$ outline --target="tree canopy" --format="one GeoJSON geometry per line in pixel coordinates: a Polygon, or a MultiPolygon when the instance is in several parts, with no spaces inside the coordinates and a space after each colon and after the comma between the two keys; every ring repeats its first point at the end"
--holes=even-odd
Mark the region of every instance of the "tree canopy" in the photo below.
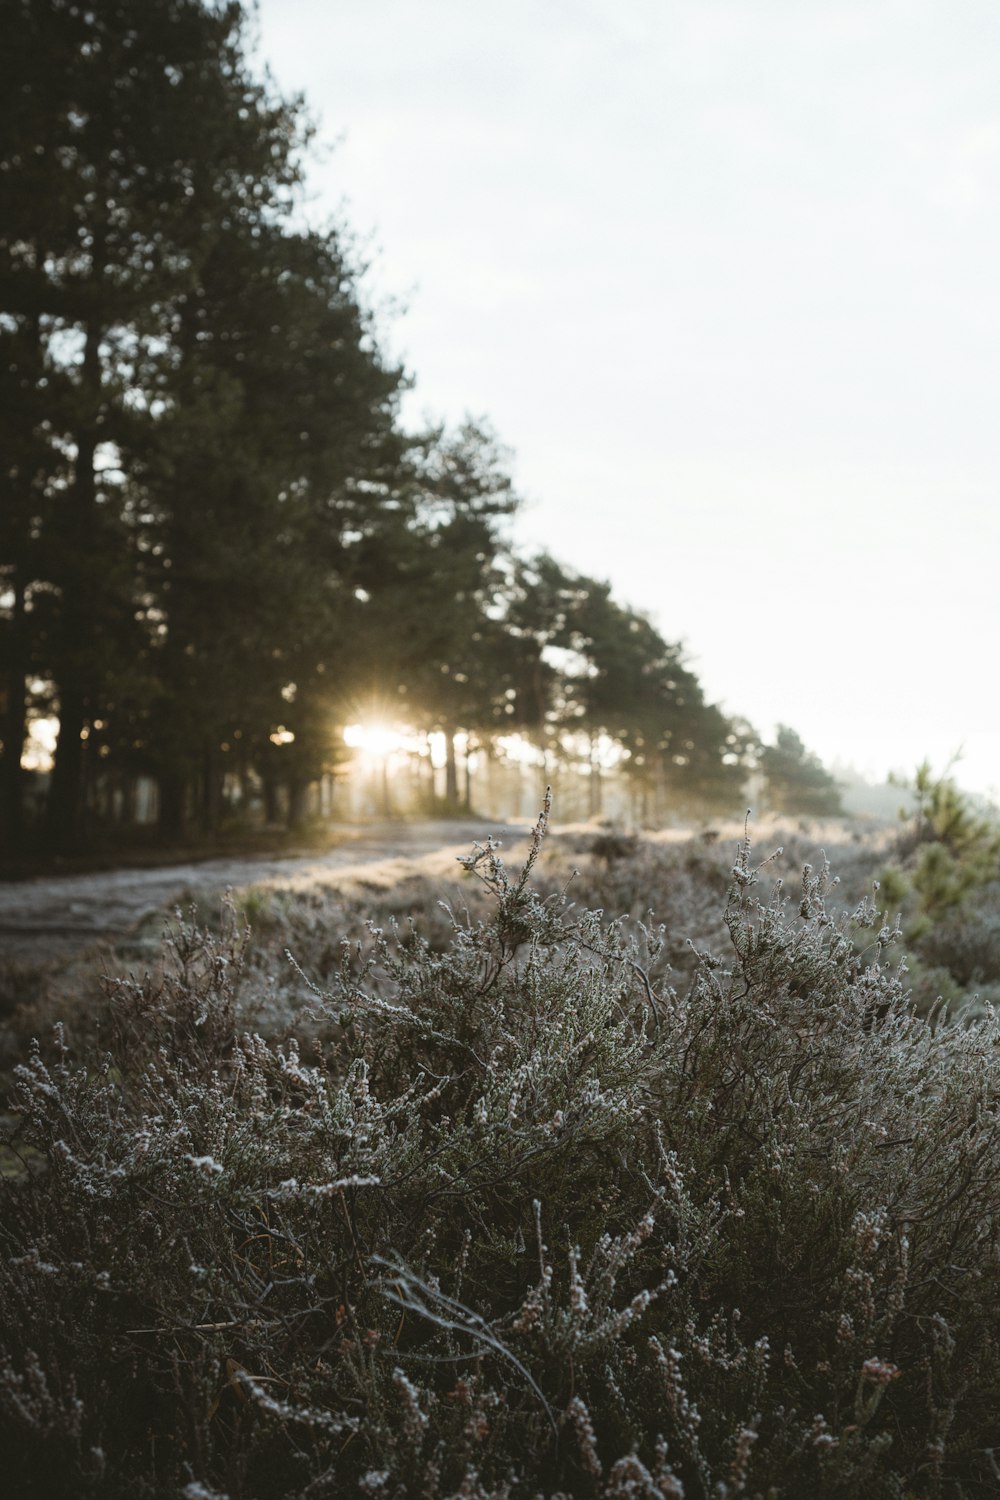
{"type": "Polygon", "coordinates": [[[760,761],[766,784],[768,800],[775,811],[823,816],[838,814],[841,810],[840,793],[835,779],[823,766],[818,756],[808,750],[798,734],[787,725],[777,725],[774,745],[765,747],[761,752],[760,761]]]}
{"type": "Polygon", "coordinates": [[[254,783],[272,815],[281,789],[287,818],[299,816],[305,787],[337,763],[344,726],[370,711],[445,738],[445,803],[461,803],[458,742],[494,753],[514,734],[533,747],[543,771],[571,759],[591,775],[591,811],[599,811],[606,763],[620,764],[648,814],[675,804],[737,802],[754,741],[706,699],[679,646],[664,641],[649,618],[616,601],[607,582],[574,574],[552,558],[519,556],[508,525],[518,506],[509,457],[483,418],[454,430],[406,431],[398,409],[409,376],[385,353],[342,229],[309,227],[296,209],[310,131],[301,100],[282,98],[248,60],[247,9],[235,0],[106,0],[91,9],[65,0],[0,0],[0,439],[0,642],[3,665],[0,817],[10,845],[22,839],[32,802],[21,758],[32,721],[59,723],[43,818],[51,846],[68,849],[85,840],[112,783],[125,793],[141,775],[156,783],[163,834],[217,827],[231,779],[254,783]]]}

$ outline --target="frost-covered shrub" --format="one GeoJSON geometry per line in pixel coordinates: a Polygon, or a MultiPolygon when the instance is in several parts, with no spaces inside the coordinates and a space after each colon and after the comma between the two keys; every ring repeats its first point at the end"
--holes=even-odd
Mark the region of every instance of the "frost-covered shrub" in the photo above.
{"type": "Polygon", "coordinates": [[[887,950],[896,936],[867,902],[839,919],[828,910],[828,871],[805,870],[801,898],[787,906],[740,843],[724,910],[728,951],[701,957],[676,988],[656,979],[660,933],[586,914],[533,886],[541,825],[524,871],[512,877],[488,842],[466,861],[492,905],[486,919],[457,915],[443,951],[403,929],[367,932],[317,983],[304,965],[288,969],[298,1002],[311,1005],[310,1045],[240,1032],[238,1017],[250,952],[240,932],[180,933],[158,977],[109,981],[107,1050],[74,1060],[60,1038],[22,1063],[17,1084],[19,1176],[0,1186],[0,1435],[11,1492],[28,1497],[441,1497],[966,1496],[995,1493],[1000,1378],[998,1024],[931,1025],[913,1015],[887,950]]]}
{"type": "Polygon", "coordinates": [[[555,873],[544,878],[541,886],[551,892],[564,887],[576,906],[604,912],[611,919],[623,917],[647,923],[652,919],[663,924],[662,968],[686,973],[695,965],[694,949],[713,947],[725,940],[724,908],[726,892],[730,879],[724,850],[695,838],[665,842],[650,839],[632,840],[606,834],[587,841],[571,860],[559,849],[555,873]]]}
{"type": "Polygon", "coordinates": [[[959,984],[967,986],[1000,983],[1000,882],[994,881],[977,892],[975,901],[967,901],[930,929],[920,941],[920,951],[927,961],[947,969],[959,984]]]}

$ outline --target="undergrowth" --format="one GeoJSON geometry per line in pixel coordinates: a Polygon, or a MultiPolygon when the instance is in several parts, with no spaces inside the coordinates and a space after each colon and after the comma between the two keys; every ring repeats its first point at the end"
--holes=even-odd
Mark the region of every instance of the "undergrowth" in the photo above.
{"type": "Polygon", "coordinates": [[[793,902],[741,841],[721,905],[727,949],[672,963],[670,934],[646,919],[606,917],[537,882],[544,812],[522,871],[512,875],[489,840],[464,861],[487,906],[451,909],[431,942],[405,920],[339,943],[318,974],[293,955],[281,986],[301,1008],[294,1035],[243,1031],[241,991],[254,960],[236,915],[220,933],[180,924],[153,976],[107,978],[102,1039],[74,1056],[61,1026],[16,1069],[15,1175],[0,1183],[0,1420],[6,1477],[17,1495],[272,1500],[353,1494],[389,1497],[636,1497],[973,1497],[1000,1488],[1000,1096],[995,1074],[1000,1032],[992,1013],[964,1027],[915,1015],[890,952],[899,934],[868,899],[838,915],[827,868],[806,869],[793,902]]]}

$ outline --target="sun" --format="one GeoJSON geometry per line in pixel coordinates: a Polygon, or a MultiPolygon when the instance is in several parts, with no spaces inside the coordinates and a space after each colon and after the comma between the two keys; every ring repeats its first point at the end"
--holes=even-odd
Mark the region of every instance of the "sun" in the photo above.
{"type": "Polygon", "coordinates": [[[408,742],[405,736],[384,723],[376,722],[358,723],[346,726],[343,732],[343,740],[348,747],[357,751],[363,758],[371,760],[380,760],[397,751],[407,747],[408,742]]]}

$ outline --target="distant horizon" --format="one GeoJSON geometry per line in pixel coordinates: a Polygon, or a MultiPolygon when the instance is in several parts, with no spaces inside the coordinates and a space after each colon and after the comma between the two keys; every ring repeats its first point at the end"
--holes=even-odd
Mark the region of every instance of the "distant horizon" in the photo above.
{"type": "Polygon", "coordinates": [[[1000,295],[994,270],[1000,246],[1000,44],[1000,12],[978,0],[956,13],[925,3],[903,18],[893,0],[851,0],[832,12],[816,0],[769,0],[749,13],[734,0],[629,0],[545,11],[512,0],[498,29],[495,10],[444,0],[422,5],[261,0],[259,53],[283,90],[303,90],[334,150],[309,172],[310,216],[338,215],[374,256],[367,295],[407,301],[408,313],[383,324],[383,337],[416,376],[406,417],[485,414],[515,455],[515,477],[528,502],[515,530],[524,549],[547,548],[573,568],[609,580],[622,601],[650,612],[667,638],[681,641],[708,697],[768,734],[787,721],[827,764],[840,758],[877,777],[929,760],[940,770],[963,745],[957,780],[980,793],[1000,785],[1000,722],[975,663],[991,633],[1000,515],[993,510],[1000,449],[991,403],[1000,370],[1000,295]]]}

